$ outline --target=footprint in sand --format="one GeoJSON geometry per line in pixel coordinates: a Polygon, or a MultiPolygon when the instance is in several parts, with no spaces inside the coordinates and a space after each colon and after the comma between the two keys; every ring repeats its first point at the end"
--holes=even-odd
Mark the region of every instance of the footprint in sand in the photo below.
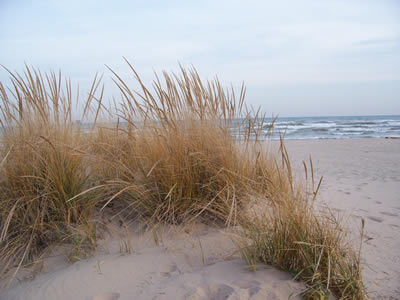
{"type": "Polygon", "coordinates": [[[161,264],[158,271],[162,276],[169,277],[174,273],[176,272],[180,273],[180,271],[175,263],[170,264],[162,265],[161,264]]]}
{"type": "Polygon", "coordinates": [[[383,222],[384,219],[377,217],[372,216],[368,216],[367,218],[374,221],[379,223],[383,222]]]}
{"type": "Polygon", "coordinates": [[[211,284],[213,285],[209,285],[197,288],[194,292],[188,299],[192,300],[209,299],[218,300],[227,299],[233,294],[235,290],[231,286],[224,284],[211,284]]]}
{"type": "Polygon", "coordinates": [[[95,296],[91,299],[93,300],[116,300],[120,298],[120,294],[115,292],[106,292],[108,293],[103,293],[95,296]]]}
{"type": "Polygon", "coordinates": [[[388,216],[396,217],[399,215],[394,213],[388,212],[379,212],[382,214],[388,216]]]}
{"type": "Polygon", "coordinates": [[[259,292],[260,288],[260,282],[256,280],[242,280],[235,283],[239,288],[243,289],[247,289],[249,292],[249,296],[251,297],[259,292]]]}

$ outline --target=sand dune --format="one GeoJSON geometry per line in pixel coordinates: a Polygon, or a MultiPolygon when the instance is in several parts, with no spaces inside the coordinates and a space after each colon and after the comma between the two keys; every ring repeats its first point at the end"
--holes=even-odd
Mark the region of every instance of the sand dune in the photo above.
{"type": "MultiPolygon", "coordinates": [[[[160,228],[157,234],[159,238],[155,240],[151,233],[143,234],[130,232],[106,235],[94,256],[71,265],[65,262],[64,252],[60,250],[44,261],[43,269],[33,279],[15,283],[9,290],[0,293],[0,299],[95,299],[99,300],[114,299],[287,299],[290,295],[299,293],[303,286],[293,281],[290,275],[265,266],[255,273],[248,270],[236,251],[228,231],[199,225],[188,228],[160,228]]],[[[324,175],[319,204],[326,203],[335,211],[347,219],[347,224],[356,242],[362,217],[366,220],[366,233],[364,237],[363,252],[365,283],[372,299],[400,299],[400,293],[400,148],[400,140],[370,139],[366,140],[339,140],[287,141],[287,148],[300,175],[302,162],[312,154],[316,175],[324,175]]],[[[300,299],[299,295],[289,299],[300,299]]]]}
{"type": "MultiPolygon", "coordinates": [[[[235,248],[229,236],[224,231],[205,227],[201,231],[197,225],[195,229],[177,230],[169,228],[162,233],[164,242],[156,246],[150,235],[132,236],[132,246],[131,253],[123,253],[119,247],[122,240],[111,239],[102,243],[103,251],[99,251],[95,256],[87,260],[59,268],[60,261],[53,262],[45,261],[44,271],[32,281],[26,281],[10,289],[7,293],[3,293],[0,299],[88,299],[99,300],[132,299],[253,299],[287,299],[291,294],[299,293],[302,289],[302,285],[292,280],[288,274],[271,268],[265,267],[256,272],[250,272],[245,264],[235,253],[235,248]]],[[[298,295],[290,299],[301,299],[298,295]]]]}

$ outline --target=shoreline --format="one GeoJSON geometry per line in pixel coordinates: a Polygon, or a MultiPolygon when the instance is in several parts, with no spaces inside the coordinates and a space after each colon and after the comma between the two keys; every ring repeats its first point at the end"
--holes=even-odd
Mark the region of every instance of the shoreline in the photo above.
{"type": "MultiPolygon", "coordinates": [[[[391,137],[387,136],[389,137],[357,137],[337,138],[307,138],[301,139],[303,138],[284,138],[285,143],[291,141],[306,141],[335,140],[377,140],[400,140],[400,137],[391,137]]],[[[279,141],[278,137],[277,139],[267,139],[262,142],[270,142],[268,141],[275,142],[279,142],[279,141]]]]}

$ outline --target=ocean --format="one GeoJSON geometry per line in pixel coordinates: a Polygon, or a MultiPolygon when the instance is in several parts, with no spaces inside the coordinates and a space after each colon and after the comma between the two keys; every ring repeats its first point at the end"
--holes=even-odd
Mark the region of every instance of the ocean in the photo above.
{"type": "MultiPolygon", "coordinates": [[[[338,139],[361,138],[400,138],[400,115],[388,115],[380,116],[341,116],[319,117],[278,117],[275,122],[274,126],[273,135],[267,137],[268,130],[270,126],[271,119],[265,119],[263,127],[263,131],[265,138],[269,138],[276,140],[280,138],[280,134],[284,136],[285,140],[310,139],[338,139]]],[[[94,125],[91,123],[79,123],[84,131],[88,130],[94,125]]],[[[120,122],[121,127],[127,126],[127,122],[120,122]]],[[[232,128],[232,134],[237,135],[238,131],[232,128]]],[[[0,127],[0,138],[2,134],[2,130],[0,127]]]]}
{"type": "MultiPolygon", "coordinates": [[[[383,116],[342,116],[320,117],[296,117],[278,118],[275,123],[274,132],[272,139],[279,139],[279,133],[284,134],[285,139],[337,139],[360,138],[400,138],[400,115],[387,115],[383,116]]],[[[263,126],[266,134],[268,127],[268,122],[263,126]]]]}

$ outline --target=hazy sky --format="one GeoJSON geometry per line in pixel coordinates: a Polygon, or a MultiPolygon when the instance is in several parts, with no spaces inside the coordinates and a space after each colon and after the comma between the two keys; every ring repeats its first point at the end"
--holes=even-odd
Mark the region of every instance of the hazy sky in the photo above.
{"type": "MultiPolygon", "coordinates": [[[[14,0],[0,0],[0,63],[13,70],[22,71],[25,62],[44,70],[60,70],[85,87],[96,71],[104,74],[104,80],[109,93],[114,91],[105,63],[120,73],[124,78],[130,75],[122,57],[126,56],[142,75],[149,81],[153,70],[177,70],[178,61],[187,66],[193,64],[204,78],[212,78],[216,73],[224,84],[232,83],[239,88],[242,80],[247,84],[247,103],[256,106],[261,105],[265,113],[283,116],[392,114],[400,114],[400,1],[394,0],[357,1],[345,0],[319,1],[120,1],[102,0],[76,1],[34,0],[30,1],[14,0]]],[[[1,69],[0,80],[6,82],[8,75],[1,69]]]]}

